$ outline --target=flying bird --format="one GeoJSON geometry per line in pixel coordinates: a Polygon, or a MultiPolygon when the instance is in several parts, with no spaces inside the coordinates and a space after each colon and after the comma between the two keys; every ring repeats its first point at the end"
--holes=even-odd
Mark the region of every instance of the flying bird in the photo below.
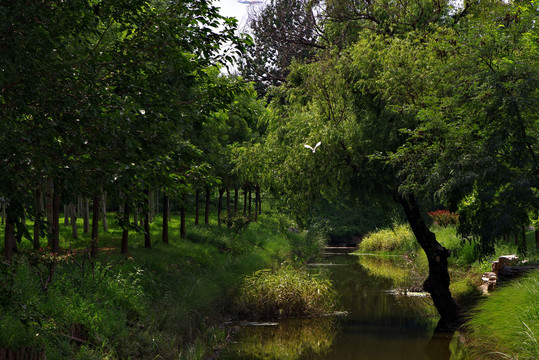
{"type": "Polygon", "coordinates": [[[304,147],[307,148],[311,149],[313,153],[315,153],[317,148],[321,145],[321,142],[318,142],[314,147],[314,148],[306,144],[304,144],[304,147]]]}

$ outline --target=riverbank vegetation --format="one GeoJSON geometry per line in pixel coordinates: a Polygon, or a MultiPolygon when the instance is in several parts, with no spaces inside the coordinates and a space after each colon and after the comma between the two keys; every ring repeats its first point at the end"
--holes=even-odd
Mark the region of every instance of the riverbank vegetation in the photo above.
{"type": "MultiPolygon", "coordinates": [[[[171,241],[165,245],[161,240],[162,219],[156,218],[150,229],[153,248],[149,250],[144,247],[144,234],[135,234],[132,239],[129,256],[121,255],[118,246],[122,234],[113,217],[109,218],[110,230],[102,236],[100,259],[90,259],[84,248],[77,247],[67,227],[60,243],[63,248],[71,248],[54,257],[45,249],[34,251],[21,246],[12,263],[1,262],[0,348],[16,350],[22,348],[44,349],[48,359],[154,358],[158,356],[165,358],[200,359],[226,338],[227,332],[219,323],[237,313],[234,302],[237,296],[236,292],[245,277],[262,268],[274,268],[277,273],[297,274],[294,269],[294,254],[302,251],[280,229],[288,221],[275,213],[260,217],[256,223],[252,223],[240,234],[218,225],[190,228],[185,239],[179,239],[180,222],[178,218],[170,221],[171,241]],[[291,264],[283,270],[279,270],[282,262],[291,264]]],[[[310,292],[304,287],[311,279],[304,273],[299,284],[303,295],[316,297],[314,303],[323,303],[326,294],[331,300],[330,284],[322,280],[315,280],[320,286],[310,292]],[[318,294],[321,288],[327,293],[318,294]]],[[[266,288],[269,293],[277,291],[281,284],[277,281],[266,288]]],[[[78,241],[85,245],[88,235],[83,235],[78,241]]],[[[284,309],[289,305],[285,298],[279,306],[284,309]]],[[[306,234],[293,234],[298,239],[306,234]]]]}

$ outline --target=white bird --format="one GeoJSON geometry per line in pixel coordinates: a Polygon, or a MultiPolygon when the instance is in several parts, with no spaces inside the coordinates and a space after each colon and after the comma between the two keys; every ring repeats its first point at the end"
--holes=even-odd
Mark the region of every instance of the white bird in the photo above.
{"type": "Polygon", "coordinates": [[[318,142],[314,147],[314,148],[306,144],[304,144],[304,147],[307,148],[311,149],[314,154],[315,152],[317,148],[317,147],[321,145],[321,142],[318,142]]]}

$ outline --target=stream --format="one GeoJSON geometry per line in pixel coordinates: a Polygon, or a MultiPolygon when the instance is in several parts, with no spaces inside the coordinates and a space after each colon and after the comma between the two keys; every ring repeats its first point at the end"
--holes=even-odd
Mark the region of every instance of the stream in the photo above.
{"type": "Polygon", "coordinates": [[[434,331],[438,320],[437,313],[429,296],[419,293],[396,294],[394,289],[404,289],[410,286],[409,265],[402,257],[393,256],[351,255],[352,248],[329,248],[320,263],[309,265],[313,272],[330,277],[339,295],[339,309],[348,314],[338,313],[332,316],[317,318],[279,320],[276,325],[271,323],[258,326],[243,326],[235,336],[235,340],[221,354],[222,360],[254,360],[258,359],[301,360],[407,360],[469,360],[465,346],[458,339],[458,333],[438,333],[434,331]]]}

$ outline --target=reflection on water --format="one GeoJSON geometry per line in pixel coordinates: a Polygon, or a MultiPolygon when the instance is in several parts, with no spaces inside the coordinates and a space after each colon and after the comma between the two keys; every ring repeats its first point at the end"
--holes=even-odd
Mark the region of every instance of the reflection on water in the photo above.
{"type": "Polygon", "coordinates": [[[410,278],[406,274],[406,265],[401,258],[377,257],[370,256],[363,259],[346,254],[338,255],[327,255],[326,262],[343,266],[312,266],[313,271],[330,277],[340,295],[340,309],[350,312],[346,317],[330,317],[300,320],[285,320],[279,322],[279,326],[269,327],[250,327],[242,328],[233,344],[224,352],[222,358],[227,360],[252,359],[343,360],[383,359],[446,360],[467,360],[464,349],[452,334],[433,334],[437,323],[436,312],[429,297],[394,296],[387,291],[398,287],[405,287],[410,278]]]}

